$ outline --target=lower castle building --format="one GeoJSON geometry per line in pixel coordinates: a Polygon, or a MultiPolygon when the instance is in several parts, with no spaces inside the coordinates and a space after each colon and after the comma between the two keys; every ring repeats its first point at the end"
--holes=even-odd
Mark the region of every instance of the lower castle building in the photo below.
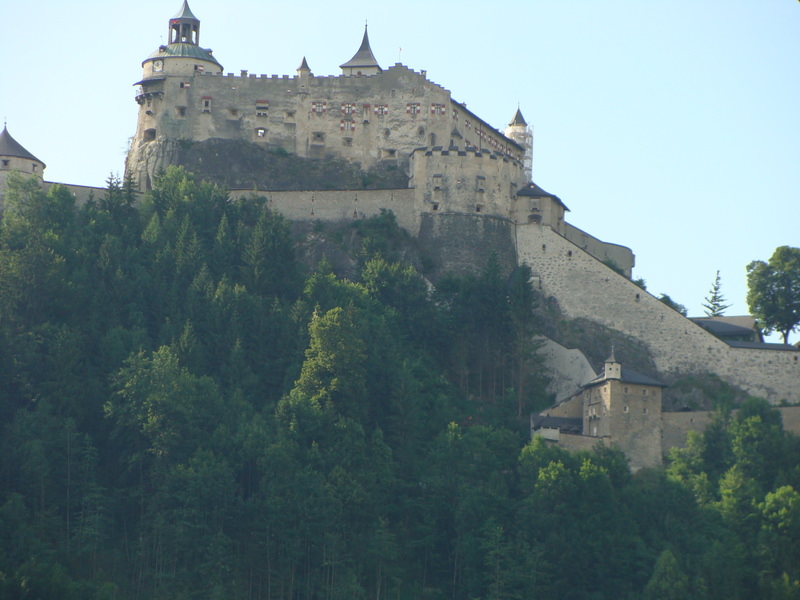
{"type": "MultiPolygon", "coordinates": [[[[632,471],[660,466],[671,448],[685,447],[688,431],[702,432],[712,421],[715,413],[706,411],[687,411],[669,412],[663,411],[662,392],[666,384],[625,367],[616,359],[612,350],[611,356],[606,360],[601,373],[581,386],[578,391],[546,410],[531,416],[531,434],[571,450],[589,450],[598,444],[616,446],[629,458],[632,471]]],[[[800,406],[780,407],[784,429],[800,436],[800,406]]]]}

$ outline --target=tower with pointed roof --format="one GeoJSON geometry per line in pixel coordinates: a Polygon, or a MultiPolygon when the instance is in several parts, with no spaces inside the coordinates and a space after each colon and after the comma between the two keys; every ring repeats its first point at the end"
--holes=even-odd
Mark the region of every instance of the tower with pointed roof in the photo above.
{"type": "Polygon", "coordinates": [[[504,131],[505,135],[519,144],[525,149],[525,153],[523,161],[526,181],[532,181],[533,134],[533,130],[527,123],[523,116],[519,106],[513,118],[504,131]]]}
{"type": "Polygon", "coordinates": [[[350,76],[363,76],[374,75],[382,72],[382,69],[378,63],[371,49],[367,29],[366,23],[364,33],[360,47],[354,56],[348,61],[340,65],[343,74],[350,76]]]}
{"type": "Polygon", "coordinates": [[[46,164],[36,157],[12,137],[6,125],[0,133],[0,208],[2,208],[7,186],[7,178],[12,173],[18,173],[23,176],[36,178],[40,184],[43,180],[43,174],[46,164]]]}
{"type": "Polygon", "coordinates": [[[194,15],[189,6],[188,1],[184,0],[179,12],[169,19],[168,44],[161,46],[143,61],[143,80],[139,84],[145,85],[165,76],[178,74],[191,75],[197,72],[222,72],[222,67],[213,55],[211,50],[203,48],[199,45],[200,20],[194,15]]]}

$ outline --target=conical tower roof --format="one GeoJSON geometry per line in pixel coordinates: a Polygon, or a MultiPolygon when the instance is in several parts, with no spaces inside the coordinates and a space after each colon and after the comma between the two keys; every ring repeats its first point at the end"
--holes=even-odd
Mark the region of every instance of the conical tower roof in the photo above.
{"type": "Polygon", "coordinates": [[[6,156],[22,158],[36,161],[44,165],[43,161],[37,158],[12,137],[8,131],[5,125],[0,135],[0,156],[6,156]]]}
{"type": "Polygon", "coordinates": [[[522,114],[520,109],[518,108],[512,120],[509,124],[509,126],[519,125],[523,126],[527,126],[527,123],[524,118],[522,114]]]}
{"type": "Polygon", "coordinates": [[[177,14],[172,18],[175,19],[191,20],[200,21],[192,12],[188,4],[188,0],[184,0],[181,8],[177,14]]]}
{"type": "Polygon", "coordinates": [[[365,24],[365,29],[360,48],[350,60],[340,65],[341,69],[350,68],[368,68],[366,67],[377,68],[379,72],[382,70],[377,61],[371,49],[368,36],[367,27],[365,24]]]}

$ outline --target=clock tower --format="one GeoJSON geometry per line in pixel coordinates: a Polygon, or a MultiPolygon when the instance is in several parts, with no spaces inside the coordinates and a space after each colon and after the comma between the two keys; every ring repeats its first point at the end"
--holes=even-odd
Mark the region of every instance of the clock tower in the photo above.
{"type": "Polygon", "coordinates": [[[153,175],[166,166],[163,162],[163,149],[157,150],[159,139],[192,139],[203,125],[202,118],[211,116],[211,97],[198,95],[197,78],[207,74],[220,75],[224,69],[209,50],[199,45],[200,20],[193,14],[186,0],[184,0],[179,12],[169,20],[168,44],[162,45],[142,62],[143,78],[134,84],[138,87],[136,98],[139,108],[136,133],[132,141],[126,162],[126,173],[132,175],[140,190],[151,189],[153,175]]]}
{"type": "Polygon", "coordinates": [[[143,79],[139,84],[143,84],[153,78],[159,78],[165,75],[192,75],[196,73],[213,72],[222,73],[222,65],[214,58],[210,49],[205,49],[199,46],[199,38],[200,20],[194,15],[189,7],[187,0],[184,0],[180,11],[169,20],[168,44],[161,46],[142,63],[143,69],[143,79]]]}

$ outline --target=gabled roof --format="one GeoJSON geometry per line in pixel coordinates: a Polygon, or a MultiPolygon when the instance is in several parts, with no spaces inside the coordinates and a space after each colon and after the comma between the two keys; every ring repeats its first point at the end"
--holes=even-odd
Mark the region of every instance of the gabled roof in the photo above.
{"type": "Polygon", "coordinates": [[[179,11],[172,19],[189,19],[199,21],[199,19],[194,15],[189,7],[187,0],[184,0],[181,8],[179,11]]]}
{"type": "Polygon", "coordinates": [[[365,24],[365,29],[360,48],[350,60],[340,65],[340,68],[359,68],[372,67],[376,68],[380,71],[382,70],[372,52],[369,41],[367,27],[365,24]]]}
{"type": "MultiPolygon", "coordinates": [[[[622,366],[621,371],[621,377],[618,381],[625,383],[662,387],[667,387],[667,385],[655,379],[649,377],[631,369],[622,366]]],[[[607,379],[604,372],[599,375],[599,376],[585,384],[584,388],[590,387],[607,381],[607,379]]]]}
{"type": "Polygon", "coordinates": [[[532,181],[517,192],[517,196],[521,196],[535,198],[541,198],[545,197],[553,199],[563,207],[565,211],[569,211],[568,207],[556,196],[547,192],[532,181]]]}
{"type": "Polygon", "coordinates": [[[514,117],[508,126],[520,125],[527,126],[527,123],[522,115],[521,110],[518,108],[514,117]]]}
{"type": "Polygon", "coordinates": [[[43,161],[37,158],[12,137],[8,131],[5,125],[0,135],[0,156],[8,156],[22,158],[36,161],[44,165],[43,161]]]}

